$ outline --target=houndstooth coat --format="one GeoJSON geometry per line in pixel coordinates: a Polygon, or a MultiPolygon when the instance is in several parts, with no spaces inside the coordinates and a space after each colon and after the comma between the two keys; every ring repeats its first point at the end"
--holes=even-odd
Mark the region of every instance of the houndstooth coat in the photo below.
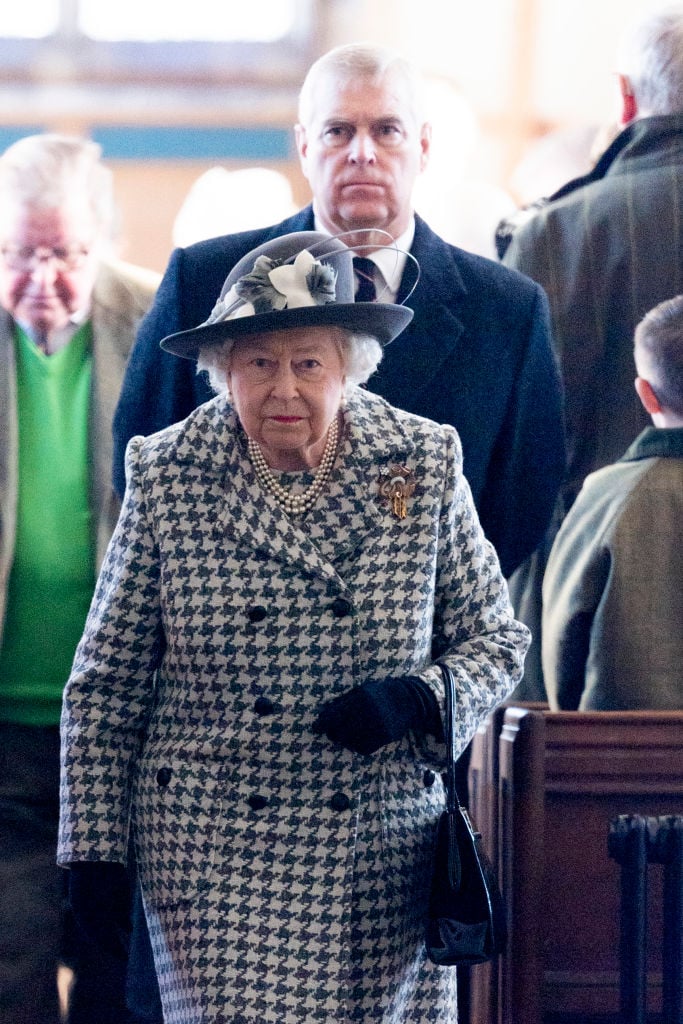
{"type": "Polygon", "coordinates": [[[514,620],[496,557],[482,535],[463,474],[456,431],[402,412],[363,390],[354,390],[345,413],[344,435],[329,489],[300,523],[288,519],[254,477],[237,417],[220,397],[195,410],[186,421],[129,445],[127,494],[64,695],[59,861],[124,860],[131,820],[167,1024],[265,1024],[378,1021],[387,1024],[452,1024],[456,1021],[455,972],[428,963],[422,939],[436,821],[443,805],[441,745],[415,732],[369,756],[356,755],[310,729],[322,702],[368,679],[418,672],[443,697],[433,659],[446,654],[458,678],[458,738],[463,749],[481,720],[518,681],[528,640],[525,628],[514,620]],[[417,486],[401,521],[379,490],[379,477],[398,464],[412,469],[417,486]]]}

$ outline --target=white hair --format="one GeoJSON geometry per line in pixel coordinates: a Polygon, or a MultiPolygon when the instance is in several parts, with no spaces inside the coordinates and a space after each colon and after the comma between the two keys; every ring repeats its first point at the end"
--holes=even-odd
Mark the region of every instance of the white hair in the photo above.
{"type": "MultiPolygon", "coordinates": [[[[360,333],[347,331],[342,328],[332,328],[338,341],[347,385],[355,387],[366,382],[378,367],[383,355],[383,349],[379,341],[373,336],[360,333]]],[[[228,338],[217,344],[205,345],[198,350],[197,372],[207,372],[212,389],[218,394],[228,395],[226,375],[230,368],[231,358],[236,339],[228,338]]]]}
{"type": "Polygon", "coordinates": [[[7,148],[0,158],[0,202],[6,207],[17,204],[39,210],[50,210],[64,207],[76,198],[85,200],[89,206],[98,232],[103,240],[111,240],[114,233],[116,215],[112,173],[101,161],[101,146],[85,138],[54,133],[45,133],[24,137],[7,148]]]}
{"type": "Polygon", "coordinates": [[[683,112],[683,5],[679,3],[662,8],[657,12],[634,23],[624,35],[620,46],[616,70],[628,78],[637,104],[639,116],[663,115],[683,112]]]}
{"type": "Polygon", "coordinates": [[[310,124],[314,106],[315,92],[324,76],[330,76],[342,83],[363,79],[380,80],[387,74],[400,76],[407,84],[412,103],[412,111],[418,124],[425,120],[425,108],[422,77],[417,68],[399,53],[388,48],[366,43],[352,43],[336,47],[319,58],[310,68],[304,80],[299,94],[298,121],[304,128],[310,124]]]}

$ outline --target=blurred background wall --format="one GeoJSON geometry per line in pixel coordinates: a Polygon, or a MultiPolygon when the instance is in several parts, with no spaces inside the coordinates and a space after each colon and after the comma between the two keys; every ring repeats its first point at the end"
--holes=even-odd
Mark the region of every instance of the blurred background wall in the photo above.
{"type": "Polygon", "coordinates": [[[334,44],[360,40],[380,42],[401,50],[421,67],[428,80],[435,132],[432,163],[417,188],[416,207],[450,241],[492,255],[491,235],[497,219],[518,204],[549,192],[587,167],[610,135],[617,107],[613,70],[616,41],[626,21],[659,5],[653,0],[477,0],[476,5],[457,0],[264,0],[248,5],[218,0],[119,0],[110,6],[99,0],[26,0],[0,9],[0,149],[28,132],[54,130],[85,134],[97,140],[114,172],[121,214],[122,256],[134,262],[162,271],[174,243],[274,221],[309,200],[308,187],[298,168],[292,133],[299,85],[310,63],[334,44]]]}

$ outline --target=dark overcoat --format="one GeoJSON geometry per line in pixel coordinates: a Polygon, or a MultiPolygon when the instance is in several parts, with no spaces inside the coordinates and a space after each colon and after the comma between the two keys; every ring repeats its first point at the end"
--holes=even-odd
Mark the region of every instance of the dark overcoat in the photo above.
{"type": "Polygon", "coordinates": [[[388,1024],[452,1024],[456,1019],[454,974],[426,961],[423,932],[435,827],[444,799],[440,775],[444,750],[435,738],[412,732],[368,757],[354,754],[312,731],[321,703],[366,680],[419,672],[442,704],[443,692],[433,658],[447,657],[457,676],[457,746],[463,750],[480,722],[518,681],[529,634],[513,617],[498,560],[481,531],[463,472],[456,432],[391,408],[381,399],[355,388],[346,408],[343,440],[328,490],[300,524],[290,520],[256,480],[236,418],[220,397],[199,408],[184,422],[129,446],[129,487],[65,693],[59,860],[125,860],[130,816],[133,815],[141,880],[166,1019],[171,1024],[379,1021],[388,1024]],[[417,486],[401,521],[380,492],[379,478],[397,464],[412,472],[417,486]]]}
{"type": "Polygon", "coordinates": [[[503,261],[541,284],[549,299],[553,330],[565,388],[568,452],[568,465],[563,511],[569,508],[587,474],[617,460],[650,422],[634,390],[633,334],[638,321],[656,304],[683,292],[683,113],[639,119],[628,126],[605,152],[593,173],[566,186],[513,234],[503,261]]]}
{"type": "MultiPolygon", "coordinates": [[[[409,327],[387,348],[380,368],[367,385],[395,406],[456,427],[463,445],[464,467],[485,532],[495,546],[506,577],[537,545],[549,520],[565,465],[561,389],[550,338],[547,302],[541,289],[523,276],[444,242],[417,216],[412,255],[420,262],[420,280],[406,303],[416,313],[409,327]]],[[[313,211],[310,207],[270,228],[211,239],[173,253],[153,307],[142,324],[127,370],[115,419],[115,485],[123,494],[125,445],[133,434],[149,434],[185,417],[197,404],[211,397],[205,378],[196,376],[194,364],[159,350],[159,341],[166,335],[196,326],[209,316],[230,269],[244,255],[266,240],[286,233],[313,229],[313,211]]],[[[397,299],[402,300],[414,282],[412,263],[408,261],[397,299]]]]}
{"type": "Polygon", "coordinates": [[[541,284],[550,303],[553,334],[564,382],[567,437],[567,472],[554,518],[543,544],[510,582],[516,611],[531,628],[535,639],[526,664],[524,682],[515,699],[543,701],[546,696],[541,666],[541,590],[547,555],[560,522],[579,492],[586,475],[617,460],[650,421],[634,390],[633,336],[637,323],[655,304],[683,292],[683,113],[638,119],[620,133],[589,174],[565,185],[513,232],[503,261],[541,284]]]}

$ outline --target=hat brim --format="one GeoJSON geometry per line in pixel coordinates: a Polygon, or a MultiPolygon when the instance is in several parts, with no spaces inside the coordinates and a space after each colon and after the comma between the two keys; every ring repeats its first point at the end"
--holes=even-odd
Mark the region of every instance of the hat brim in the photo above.
{"type": "Polygon", "coordinates": [[[383,303],[362,302],[346,304],[329,303],[324,305],[299,307],[243,317],[205,325],[167,336],[160,343],[161,349],[183,358],[196,359],[201,348],[219,343],[227,339],[248,335],[255,335],[292,328],[325,325],[338,327],[353,332],[370,334],[383,345],[388,344],[400,334],[413,317],[413,310],[402,305],[383,303]]]}

